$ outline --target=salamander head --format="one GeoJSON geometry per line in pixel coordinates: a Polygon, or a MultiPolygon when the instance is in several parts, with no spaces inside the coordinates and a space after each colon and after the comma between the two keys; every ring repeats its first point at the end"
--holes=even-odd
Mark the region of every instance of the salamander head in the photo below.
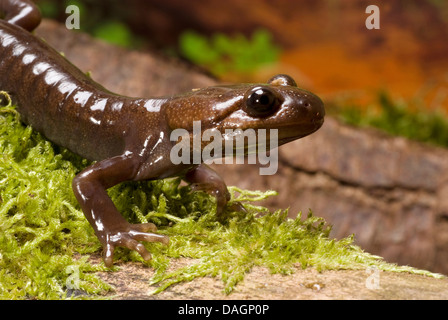
{"type": "Polygon", "coordinates": [[[194,91],[190,94],[173,98],[167,107],[167,121],[171,129],[182,128],[192,132],[194,121],[201,121],[201,131],[212,129],[218,130],[224,135],[229,128],[234,130],[259,129],[278,129],[278,145],[309,135],[319,129],[323,124],[325,112],[322,100],[311,92],[298,88],[294,80],[286,75],[277,75],[270,79],[267,84],[249,84],[230,86],[220,86],[210,87],[194,91]]]}

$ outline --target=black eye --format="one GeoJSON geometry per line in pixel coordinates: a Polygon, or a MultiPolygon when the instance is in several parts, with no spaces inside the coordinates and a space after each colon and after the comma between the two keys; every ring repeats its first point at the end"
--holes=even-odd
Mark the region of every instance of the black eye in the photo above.
{"type": "Polygon", "coordinates": [[[280,103],[275,93],[270,90],[266,88],[260,87],[256,87],[250,91],[246,99],[246,106],[245,110],[250,116],[257,117],[265,117],[275,112],[279,108],[280,103]]]}

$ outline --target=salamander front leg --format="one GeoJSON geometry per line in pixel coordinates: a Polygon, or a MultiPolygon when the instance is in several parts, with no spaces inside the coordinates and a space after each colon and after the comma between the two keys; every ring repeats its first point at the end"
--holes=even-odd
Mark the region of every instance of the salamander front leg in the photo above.
{"type": "MultiPolygon", "coordinates": [[[[213,170],[205,164],[202,164],[198,166],[187,172],[185,176],[185,180],[190,183],[190,187],[194,190],[200,190],[212,195],[216,198],[217,204],[217,215],[219,219],[223,218],[222,215],[227,204],[231,197],[226,185],[223,179],[213,170]]],[[[245,212],[246,211],[242,204],[238,202],[234,202],[230,208],[234,211],[239,211],[245,212]]]]}
{"type": "Polygon", "coordinates": [[[151,260],[151,255],[140,241],[168,243],[168,237],[148,232],[155,232],[157,229],[154,224],[149,223],[145,224],[131,224],[126,221],[118,211],[105,190],[123,181],[132,180],[135,175],[137,163],[131,155],[123,155],[101,161],[92,165],[84,170],[75,177],[73,181],[73,189],[76,197],[87,219],[93,228],[104,249],[104,262],[107,267],[111,267],[113,263],[113,258],[115,247],[125,247],[136,251],[142,256],[144,260],[151,260]]]}

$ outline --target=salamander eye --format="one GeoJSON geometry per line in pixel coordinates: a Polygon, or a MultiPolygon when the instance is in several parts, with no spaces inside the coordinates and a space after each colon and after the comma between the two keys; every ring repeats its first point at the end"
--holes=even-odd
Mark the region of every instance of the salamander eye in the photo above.
{"type": "Polygon", "coordinates": [[[280,102],[275,93],[270,90],[271,89],[261,87],[257,87],[248,92],[246,100],[245,110],[250,116],[257,117],[265,117],[270,115],[277,111],[280,105],[280,102]]]}
{"type": "Polygon", "coordinates": [[[297,85],[293,78],[288,75],[284,74],[278,74],[280,75],[273,76],[268,82],[268,84],[272,85],[283,86],[292,86],[297,87],[297,85]]]}

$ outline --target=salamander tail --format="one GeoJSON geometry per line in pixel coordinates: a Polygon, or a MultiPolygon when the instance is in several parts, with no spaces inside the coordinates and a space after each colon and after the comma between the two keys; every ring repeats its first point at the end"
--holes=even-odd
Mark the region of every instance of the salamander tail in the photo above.
{"type": "Polygon", "coordinates": [[[0,17],[10,23],[21,27],[28,31],[32,31],[40,24],[41,20],[41,14],[39,9],[32,1],[28,0],[0,0],[0,17]]]}

